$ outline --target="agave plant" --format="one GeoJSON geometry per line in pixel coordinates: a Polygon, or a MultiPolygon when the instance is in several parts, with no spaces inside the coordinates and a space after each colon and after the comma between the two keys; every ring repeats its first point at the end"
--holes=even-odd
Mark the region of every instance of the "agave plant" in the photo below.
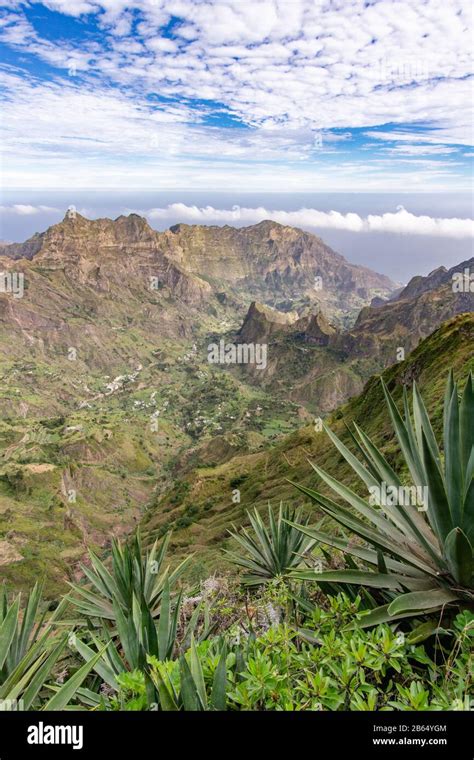
{"type": "Polygon", "coordinates": [[[162,711],[175,711],[179,710],[192,711],[226,710],[227,670],[227,653],[225,643],[221,648],[220,657],[214,675],[212,686],[209,697],[207,692],[203,670],[194,638],[192,636],[189,654],[189,661],[183,654],[179,660],[179,681],[177,685],[165,663],[160,662],[152,657],[147,658],[151,667],[150,673],[159,697],[159,705],[162,711]]]}
{"type": "Polygon", "coordinates": [[[66,707],[94,666],[102,651],[90,659],[60,687],[55,687],[49,683],[52,677],[52,672],[64,651],[67,643],[68,634],[58,634],[57,625],[67,606],[67,602],[64,598],[50,617],[46,620],[46,613],[40,613],[42,590],[40,585],[36,584],[28,596],[23,609],[21,605],[21,593],[10,602],[5,587],[0,600],[0,709],[33,709],[41,691],[46,685],[56,693],[41,706],[45,710],[59,710],[66,707]]]}
{"type": "MultiPolygon", "coordinates": [[[[70,584],[77,596],[71,596],[71,600],[88,623],[87,640],[78,633],[70,638],[70,645],[87,661],[103,650],[102,657],[95,663],[94,670],[111,689],[118,690],[117,676],[127,671],[146,670],[147,657],[151,655],[160,660],[170,659],[177,654],[177,635],[182,606],[182,594],[172,596],[172,589],[190,559],[183,561],[172,573],[163,563],[170,536],[166,536],[159,548],[156,541],[150,552],[143,553],[139,532],[130,543],[123,546],[115,541],[112,547],[112,564],[110,570],[91,552],[92,568],[82,567],[95,592],[86,586],[70,584]]],[[[198,605],[180,635],[182,646],[186,647],[189,643],[192,633],[196,631],[202,613],[204,619],[199,638],[205,638],[210,631],[209,610],[198,605]]],[[[79,695],[90,706],[100,704],[99,696],[91,690],[81,689],[79,695]]]]}
{"type": "Polygon", "coordinates": [[[280,505],[276,520],[270,505],[268,509],[268,529],[264,523],[256,508],[253,514],[247,512],[253,531],[253,536],[247,529],[242,528],[239,533],[228,531],[244,551],[244,555],[224,550],[234,563],[250,572],[243,576],[244,583],[248,585],[259,585],[267,582],[275,578],[287,575],[290,570],[299,566],[303,558],[310,550],[316,541],[302,534],[300,528],[307,524],[307,520],[303,519],[300,511],[293,511],[287,506],[280,505]],[[294,522],[298,523],[298,527],[293,526],[294,522]]]}
{"type": "Polygon", "coordinates": [[[85,617],[116,622],[124,613],[128,613],[138,606],[140,610],[146,608],[151,618],[157,618],[160,613],[160,600],[167,582],[171,588],[182,574],[191,557],[184,560],[172,571],[164,563],[171,534],[167,534],[159,547],[156,540],[150,551],[144,552],[139,530],[131,541],[123,545],[117,540],[113,540],[111,552],[112,565],[110,572],[106,566],[93,552],[89,552],[92,567],[82,566],[82,571],[91,585],[69,584],[75,593],[69,600],[85,617]]]}
{"type": "Polygon", "coordinates": [[[294,483],[298,489],[313,500],[325,514],[362,539],[365,546],[317,531],[305,525],[291,524],[309,538],[335,548],[371,567],[372,571],[358,568],[317,573],[313,570],[295,571],[291,575],[299,579],[355,584],[382,590],[390,601],[363,616],[361,624],[365,626],[442,610],[446,607],[469,606],[474,604],[473,552],[474,536],[474,403],[473,376],[469,374],[461,400],[451,371],[447,384],[444,403],[444,456],[440,451],[422,398],[414,382],[411,415],[406,388],[403,395],[404,420],[382,379],[383,391],[397,439],[413,483],[407,487],[369,437],[354,422],[355,434],[350,434],[361,458],[356,457],[325,425],[326,432],[336,447],[372,494],[390,490],[391,498],[378,500],[378,505],[364,499],[314,464],[313,468],[325,484],[352,509],[341,506],[318,491],[294,483]],[[414,487],[426,489],[427,501],[422,507],[409,502],[407,495],[414,487]]]}

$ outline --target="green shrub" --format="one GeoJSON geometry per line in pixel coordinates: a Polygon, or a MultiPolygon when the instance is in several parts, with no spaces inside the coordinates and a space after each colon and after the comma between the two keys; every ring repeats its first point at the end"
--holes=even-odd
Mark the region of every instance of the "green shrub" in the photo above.
{"type": "Polygon", "coordinates": [[[410,632],[403,633],[384,623],[369,630],[359,628],[349,631],[346,625],[357,617],[360,600],[350,601],[344,594],[330,599],[328,609],[317,608],[306,621],[304,629],[298,630],[287,623],[273,626],[257,637],[246,636],[237,643],[235,627],[222,637],[215,637],[195,645],[179,660],[161,662],[149,657],[152,676],[159,694],[156,705],[147,704],[144,673],[136,672],[119,677],[119,692],[103,705],[103,709],[141,710],[146,709],[221,709],[234,710],[319,711],[468,710],[472,708],[474,616],[469,613],[458,614],[451,629],[437,632],[444,644],[430,647],[416,644],[410,632]]]}

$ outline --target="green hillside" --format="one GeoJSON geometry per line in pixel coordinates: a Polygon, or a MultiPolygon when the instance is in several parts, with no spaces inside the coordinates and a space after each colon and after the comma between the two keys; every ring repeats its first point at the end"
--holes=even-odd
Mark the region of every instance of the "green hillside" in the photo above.
{"type": "MultiPolygon", "coordinates": [[[[275,505],[281,500],[305,505],[304,497],[288,483],[287,479],[314,486],[316,477],[307,461],[308,457],[346,484],[355,484],[351,471],[341,458],[325,434],[314,429],[314,425],[306,425],[272,445],[249,455],[237,456],[221,463],[196,468],[186,474],[149,509],[143,521],[144,531],[149,538],[164,534],[169,529],[173,530],[172,542],[176,556],[195,551],[194,571],[196,575],[224,566],[221,549],[229,544],[227,530],[233,522],[238,525],[245,521],[247,509],[263,507],[269,502],[275,505]],[[237,500],[236,489],[240,490],[240,504],[237,500]]],[[[403,385],[417,381],[433,421],[435,433],[439,432],[442,419],[442,402],[446,377],[450,366],[462,384],[469,370],[474,368],[474,313],[460,315],[445,323],[413,351],[403,362],[393,365],[382,374],[396,401],[401,399],[403,385]]],[[[362,393],[332,413],[325,422],[348,444],[350,437],[344,425],[354,420],[369,434],[391,462],[397,464],[398,451],[388,417],[378,376],[373,376],[366,385],[362,393]]]]}

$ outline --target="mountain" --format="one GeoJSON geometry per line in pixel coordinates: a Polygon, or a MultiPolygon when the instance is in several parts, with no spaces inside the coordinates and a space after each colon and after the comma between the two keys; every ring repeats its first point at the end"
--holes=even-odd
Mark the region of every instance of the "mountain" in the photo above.
{"type": "MultiPolygon", "coordinates": [[[[227,530],[233,525],[239,526],[246,521],[246,511],[255,507],[264,509],[268,503],[275,505],[282,501],[307,507],[315,520],[319,517],[314,508],[288,481],[302,483],[309,487],[322,486],[307,460],[313,461],[346,484],[350,485],[364,495],[347,464],[340,456],[326,434],[313,424],[308,424],[270,445],[262,445],[258,452],[238,454],[223,461],[199,462],[196,469],[187,470],[185,465],[177,475],[178,485],[160,497],[144,517],[143,528],[149,540],[173,529],[172,541],[177,558],[191,547],[196,555],[196,576],[204,568],[207,573],[226,567],[220,549],[230,546],[227,530]]],[[[439,436],[442,425],[442,400],[448,371],[452,367],[462,387],[469,370],[474,371],[474,313],[460,315],[446,322],[426,339],[402,362],[393,365],[382,374],[398,405],[401,401],[403,386],[416,380],[433,421],[435,433],[439,436]]],[[[361,393],[330,415],[325,421],[350,448],[351,439],[345,424],[355,420],[380,448],[393,466],[401,464],[395,440],[386,409],[379,378],[374,376],[368,382],[361,393]]]]}
{"type": "Polygon", "coordinates": [[[45,573],[52,595],[75,573],[89,545],[99,551],[107,547],[112,536],[126,533],[136,524],[145,508],[174,483],[176,470],[199,457],[220,458],[257,450],[263,443],[287,432],[310,415],[303,404],[290,400],[284,386],[272,395],[235,368],[208,363],[208,346],[214,340],[236,335],[256,294],[286,310],[280,321],[291,320],[290,310],[319,309],[322,301],[338,323],[352,323],[357,311],[377,294],[387,297],[394,288],[387,278],[350,264],[313,235],[269,222],[242,229],[179,226],[157,233],[139,215],[92,221],[69,211],[63,221],[23,243],[1,247],[0,340],[0,561],[3,576],[20,588],[45,573]],[[315,277],[321,277],[321,290],[314,290],[315,277]]]}
{"type": "MultiPolygon", "coordinates": [[[[313,319],[312,344],[322,343],[318,323],[327,318],[339,325],[353,323],[356,314],[377,293],[388,295],[393,287],[387,278],[351,264],[328,247],[315,235],[267,221],[243,229],[178,225],[162,233],[154,231],[144,219],[134,214],[111,219],[88,220],[76,212],[68,212],[63,221],[23,243],[4,246],[0,264],[7,276],[21,275],[24,279],[24,297],[18,298],[12,293],[0,293],[0,361],[21,363],[13,372],[37,392],[20,398],[16,392],[0,398],[0,408],[6,415],[26,417],[66,412],[74,405],[84,404],[106,392],[106,380],[145,370],[153,350],[181,347],[184,353],[196,341],[199,360],[206,362],[206,345],[217,336],[234,335],[257,291],[263,300],[262,309],[279,300],[282,316],[274,310],[272,320],[313,319]],[[37,369],[21,370],[33,361],[37,369]],[[55,368],[59,376],[45,380],[55,368]],[[41,364],[45,372],[36,372],[41,364]]],[[[296,332],[307,333],[307,325],[301,322],[296,332]]],[[[253,319],[247,319],[246,333],[253,319]]]]}
{"type": "Polygon", "coordinates": [[[135,214],[111,219],[88,220],[76,212],[68,212],[63,221],[23,243],[3,246],[0,253],[15,260],[25,258],[49,269],[59,268],[73,274],[77,268],[92,287],[107,290],[107,282],[119,278],[124,268],[132,275],[137,288],[149,276],[157,276],[163,285],[171,288],[174,294],[186,302],[195,303],[210,296],[213,285],[214,295],[227,288],[237,294],[244,294],[248,304],[248,294],[258,294],[261,300],[306,300],[326,304],[326,311],[346,316],[345,312],[358,309],[377,294],[388,296],[394,289],[394,284],[385,276],[349,262],[326,245],[316,236],[298,229],[268,221],[242,228],[178,224],[163,232],[154,231],[143,218],[135,214]]]}
{"type": "Polygon", "coordinates": [[[179,262],[195,274],[212,282],[224,282],[233,289],[253,295],[255,299],[285,308],[299,301],[315,302],[320,304],[328,314],[343,319],[344,313],[359,309],[363,302],[370,302],[371,295],[392,292],[394,284],[385,276],[377,274],[367,268],[351,264],[342,256],[331,249],[317,236],[296,228],[281,225],[271,221],[264,221],[258,224],[243,228],[207,226],[176,225],[163,235],[174,253],[180,252],[179,262]]]}
{"type": "Polygon", "coordinates": [[[448,282],[437,280],[390,300],[395,286],[385,277],[349,263],[313,235],[268,221],[242,229],[180,225],[159,233],[138,215],[92,221],[70,212],[63,221],[23,243],[3,246],[0,252],[0,508],[0,562],[3,577],[18,587],[29,586],[33,579],[46,574],[49,594],[57,593],[67,579],[75,578],[88,547],[106,551],[112,536],[126,534],[146,515],[152,529],[161,531],[169,519],[178,530],[176,541],[195,539],[182,528],[193,526],[200,509],[213,515],[221,509],[217,501],[200,501],[209,483],[203,471],[225,471],[241,460],[261,463],[262,452],[319,414],[327,414],[360,392],[369,377],[395,361],[397,347],[404,346],[407,352],[454,313],[473,310],[472,293],[454,293],[448,282]],[[265,347],[265,361],[249,363],[210,361],[211,347],[265,347]],[[378,308],[368,306],[375,297],[384,302],[378,308]],[[189,494],[199,497],[195,506],[186,500],[189,494]]]}
{"type": "Polygon", "coordinates": [[[398,348],[403,348],[405,355],[444,321],[458,314],[474,311],[474,288],[461,290],[454,287],[453,275],[463,273],[467,269],[474,273],[474,258],[447,270],[443,266],[425,277],[414,277],[404,289],[382,305],[365,307],[361,310],[353,327],[333,341],[333,346],[342,350],[350,357],[379,357],[384,361],[389,363],[395,360],[398,348]]]}
{"type": "Polygon", "coordinates": [[[238,338],[244,342],[264,342],[276,335],[280,336],[284,335],[302,339],[315,345],[328,345],[330,337],[338,331],[327,320],[322,311],[318,310],[316,313],[309,312],[301,316],[296,312],[283,313],[257,302],[252,302],[241,328],[238,333],[238,338]]]}
{"type": "Polygon", "coordinates": [[[431,290],[435,290],[444,285],[453,283],[453,276],[459,273],[463,273],[467,269],[474,274],[474,256],[470,259],[462,262],[449,269],[442,266],[434,270],[426,276],[416,276],[412,278],[405,288],[395,292],[392,296],[390,300],[404,300],[416,297],[431,290]]]}
{"type": "Polygon", "coordinates": [[[268,364],[262,371],[250,366],[239,370],[240,375],[273,393],[282,393],[285,388],[289,399],[316,413],[327,413],[361,391],[368,378],[396,361],[401,361],[424,339],[445,321],[461,313],[474,312],[474,290],[464,284],[462,290],[453,286],[453,275],[474,270],[474,258],[448,270],[441,268],[424,278],[415,278],[402,290],[380,304],[362,307],[354,324],[345,330],[331,323],[321,310],[304,309],[297,313],[284,314],[257,303],[252,304],[240,329],[236,334],[236,340],[268,342],[268,364]]]}

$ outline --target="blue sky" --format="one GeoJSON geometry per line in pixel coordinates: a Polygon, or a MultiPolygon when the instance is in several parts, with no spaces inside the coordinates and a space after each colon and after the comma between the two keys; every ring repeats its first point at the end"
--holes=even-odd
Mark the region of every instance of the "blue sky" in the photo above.
{"type": "Polygon", "coordinates": [[[474,235],[472,204],[473,115],[472,4],[462,0],[130,0],[10,0],[0,5],[2,181],[0,238],[17,240],[60,219],[70,203],[87,216],[141,212],[158,228],[176,222],[248,225],[267,218],[318,232],[352,260],[355,255],[374,266],[380,250],[380,235],[390,255],[408,251],[404,260],[378,267],[395,274],[429,270],[430,262],[423,252],[433,250],[432,263],[468,257],[474,235]]]}
{"type": "Polygon", "coordinates": [[[456,0],[359,1],[285,0],[139,0],[50,0],[44,2],[13,0],[3,4],[0,16],[3,97],[4,185],[9,188],[115,188],[125,183],[131,188],[222,190],[376,192],[470,190],[472,174],[472,59],[469,46],[470,4],[456,0]]]}

